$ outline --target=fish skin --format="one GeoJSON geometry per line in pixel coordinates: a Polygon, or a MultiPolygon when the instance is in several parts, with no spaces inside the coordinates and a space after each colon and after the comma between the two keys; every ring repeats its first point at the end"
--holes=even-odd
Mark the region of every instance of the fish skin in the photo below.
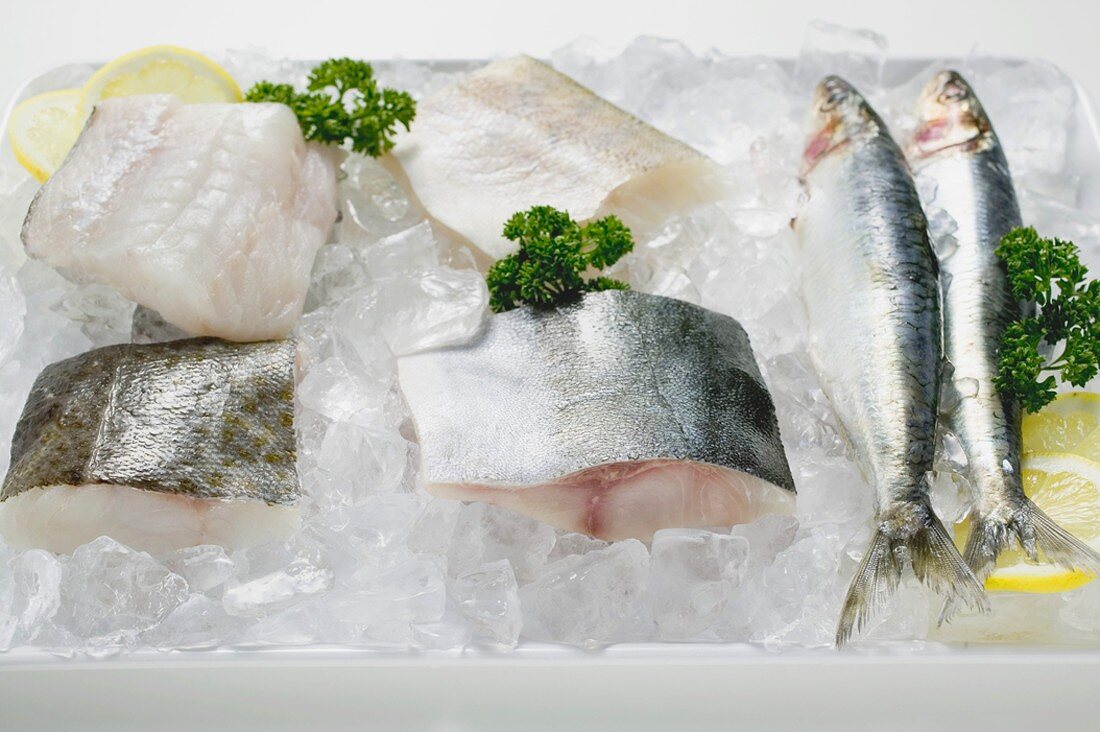
{"type": "MultiPolygon", "coordinates": [[[[1016,401],[998,392],[994,380],[998,373],[998,356],[1003,330],[1025,312],[1012,295],[1004,265],[994,252],[1003,235],[1022,223],[1011,175],[1000,141],[974,91],[962,76],[950,70],[935,75],[923,89],[917,104],[918,125],[906,143],[906,153],[916,177],[935,197],[925,204],[943,209],[954,219],[956,249],[942,258],[945,352],[954,384],[966,379],[977,385],[976,391],[955,389],[953,406],[943,417],[956,435],[967,458],[967,473],[976,492],[972,529],[963,557],[981,580],[993,571],[999,553],[1016,541],[1036,561],[1041,550],[1050,560],[1071,569],[1087,569],[1100,574],[1100,556],[1059,527],[1024,495],[1021,466],[1021,411],[1016,401]]],[[[948,605],[945,617],[954,609],[948,605]]]]}
{"type": "Polygon", "coordinates": [[[723,189],[718,166],[701,153],[632,116],[546,64],[526,55],[490,63],[420,102],[412,130],[400,137],[392,155],[420,203],[435,220],[458,234],[494,260],[513,252],[516,246],[501,235],[504,223],[514,212],[546,204],[566,211],[578,222],[609,213],[618,214],[640,239],[651,225],[664,224],[659,211],[680,209],[718,197],[723,189]],[[673,176],[668,181],[660,177],[663,171],[673,176]]]}
{"type": "Polygon", "coordinates": [[[293,403],[295,350],[292,340],[237,345],[208,337],[146,345],[122,344],[97,349],[46,367],[34,383],[12,441],[11,466],[0,491],[0,502],[41,486],[121,485],[153,492],[207,499],[250,499],[272,504],[293,504],[299,497],[293,403]]]}
{"type": "Polygon", "coordinates": [[[577,302],[546,311],[525,307],[495,315],[472,343],[399,358],[399,380],[417,426],[425,481],[430,485],[486,485],[529,492],[603,466],[630,472],[632,465],[684,462],[741,471],[793,495],[795,488],[781,441],[773,403],[757,367],[746,333],[733,319],[678,300],[629,291],[590,292],[577,302]]]}
{"type": "Polygon", "coordinates": [[[336,218],[336,154],[304,140],[295,115],[280,104],[184,104],[169,94],[108,99],[97,105],[68,158],[35,196],[24,223],[22,237],[27,253],[55,267],[76,281],[106,284],[190,334],[249,341],[286,337],[302,311],[315,253],[324,242],[336,218]]]}
{"type": "Polygon", "coordinates": [[[983,591],[930,506],[928,476],[933,463],[941,364],[941,323],[937,269],[918,195],[902,155],[880,119],[856,90],[837,77],[828,77],[816,88],[812,130],[804,157],[804,179],[810,196],[794,224],[804,259],[803,293],[810,319],[811,355],[855,458],[877,493],[876,532],[851,584],[838,625],[837,645],[845,643],[854,631],[861,629],[900,581],[904,567],[910,563],[920,580],[968,604],[981,606],[983,591]]]}

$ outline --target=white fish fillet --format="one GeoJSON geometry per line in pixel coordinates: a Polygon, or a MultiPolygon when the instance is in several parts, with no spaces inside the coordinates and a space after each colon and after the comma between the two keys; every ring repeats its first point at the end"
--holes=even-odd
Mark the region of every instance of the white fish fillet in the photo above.
{"type": "Polygon", "coordinates": [[[505,221],[516,211],[547,204],[567,211],[577,221],[611,213],[619,215],[641,240],[670,214],[722,196],[723,188],[718,166],[699,152],[630,115],[549,66],[530,57],[522,56],[492,63],[420,103],[411,132],[400,139],[393,152],[417,198],[431,216],[495,259],[510,253],[515,245],[500,235],[505,221]]]}
{"type": "Polygon", "coordinates": [[[300,509],[295,505],[270,504],[255,500],[221,500],[163,493],[116,485],[59,485],[34,489],[9,498],[0,505],[0,535],[7,544],[23,548],[43,548],[56,553],[70,553],[76,548],[101,536],[109,536],[131,547],[154,554],[202,544],[216,544],[231,549],[243,548],[292,535],[299,525],[300,509]]]}
{"type": "Polygon", "coordinates": [[[165,320],[191,333],[244,341],[285,337],[301,313],[314,257],[330,231],[336,216],[335,158],[329,153],[304,141],[293,112],[279,104],[184,104],[171,95],[114,98],[98,105],[70,155],[33,201],[24,226],[23,238],[28,254],[61,269],[78,281],[93,281],[114,287],[126,297],[159,312],[165,320]]]}

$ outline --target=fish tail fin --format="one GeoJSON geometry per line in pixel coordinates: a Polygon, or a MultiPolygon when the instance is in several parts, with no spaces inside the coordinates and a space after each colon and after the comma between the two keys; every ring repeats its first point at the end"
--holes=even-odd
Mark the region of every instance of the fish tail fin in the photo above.
{"type": "Polygon", "coordinates": [[[878,527],[849,587],[842,609],[835,640],[838,647],[844,645],[853,634],[862,630],[873,615],[883,607],[888,597],[899,586],[906,563],[910,564],[919,580],[947,598],[952,604],[961,603],[984,611],[988,609],[983,587],[958,551],[951,537],[927,501],[906,504],[904,515],[880,517],[878,527]]]}
{"type": "MultiPolygon", "coordinates": [[[[1100,554],[1062,528],[1029,499],[1023,498],[1018,507],[1008,517],[976,516],[972,519],[971,531],[964,553],[964,558],[976,576],[983,581],[994,569],[999,555],[1015,540],[1033,562],[1046,561],[1070,570],[1081,570],[1100,577],[1100,554]]],[[[956,613],[957,607],[948,601],[944,607],[940,617],[940,623],[947,621],[956,613]]]]}

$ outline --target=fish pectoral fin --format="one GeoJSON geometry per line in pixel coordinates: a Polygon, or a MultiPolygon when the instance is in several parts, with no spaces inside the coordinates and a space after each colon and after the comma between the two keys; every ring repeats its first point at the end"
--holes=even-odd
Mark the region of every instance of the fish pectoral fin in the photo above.
{"type": "Polygon", "coordinates": [[[950,535],[926,501],[902,506],[908,516],[880,516],[876,531],[850,585],[842,609],[835,640],[838,647],[844,645],[853,634],[863,630],[873,615],[881,609],[900,583],[906,564],[910,565],[920,581],[945,597],[954,606],[960,603],[987,613],[988,607],[983,587],[957,550],[950,535]]]}

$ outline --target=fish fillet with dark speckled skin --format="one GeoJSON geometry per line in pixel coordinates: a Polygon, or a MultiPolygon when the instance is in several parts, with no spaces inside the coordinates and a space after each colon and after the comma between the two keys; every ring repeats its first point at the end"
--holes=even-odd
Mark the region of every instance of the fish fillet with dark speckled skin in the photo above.
{"type": "Polygon", "coordinates": [[[49,366],[36,379],[13,438],[11,467],[0,491],[0,532],[10,544],[67,552],[102,534],[142,550],[161,551],[209,542],[239,547],[288,533],[297,523],[298,487],[293,405],[295,349],[291,340],[239,345],[205,337],[150,345],[125,344],[100,348],[49,366]]]}
{"type": "Polygon", "coordinates": [[[493,316],[477,339],[468,344],[400,358],[399,381],[416,423],[427,489],[441,497],[495,503],[562,528],[612,540],[634,537],[648,540],[660,528],[727,525],[748,522],[766,513],[789,513],[793,507],[794,485],[780,437],[772,400],[760,375],[747,336],[735,320],[682,301],[630,291],[592,292],[576,303],[543,312],[526,307],[493,316]]]}

